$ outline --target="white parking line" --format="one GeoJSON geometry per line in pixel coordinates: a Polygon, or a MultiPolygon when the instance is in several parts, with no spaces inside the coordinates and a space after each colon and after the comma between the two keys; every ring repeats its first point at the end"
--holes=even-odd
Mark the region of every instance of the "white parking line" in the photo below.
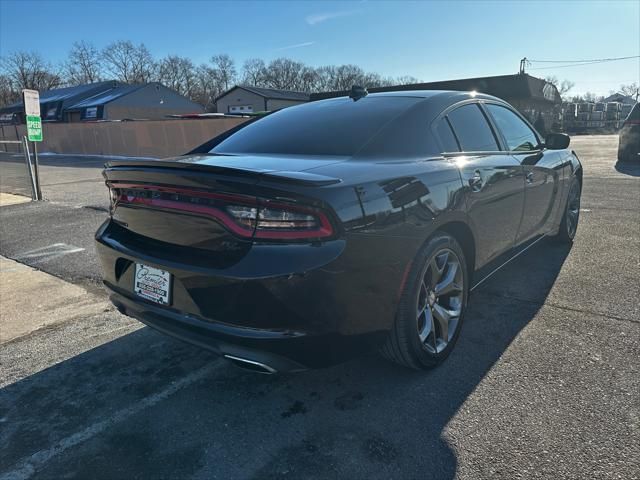
{"type": "Polygon", "coordinates": [[[180,390],[209,376],[216,370],[226,365],[220,361],[201,368],[177,381],[158,393],[148,396],[129,407],[122,409],[106,419],[95,423],[88,427],[64,438],[45,450],[41,450],[17,463],[11,470],[0,475],[0,480],[23,480],[32,476],[48,462],[65,451],[87,441],[111,427],[124,421],[146,409],[151,407],[168,398],[180,390]]]}
{"type": "Polygon", "coordinates": [[[48,246],[35,249],[25,252],[14,257],[15,260],[38,259],[39,261],[48,260],[52,260],[68,254],[81,252],[86,249],[63,243],[56,243],[48,246]]]}

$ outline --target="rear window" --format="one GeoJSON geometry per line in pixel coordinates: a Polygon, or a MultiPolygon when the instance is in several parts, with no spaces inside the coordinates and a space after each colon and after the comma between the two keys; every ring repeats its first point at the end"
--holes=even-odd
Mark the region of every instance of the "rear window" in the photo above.
{"type": "Polygon", "coordinates": [[[355,102],[348,98],[343,98],[311,103],[287,108],[263,118],[240,130],[216,146],[210,153],[233,154],[284,154],[352,156],[389,122],[421,100],[420,98],[404,97],[382,97],[366,97],[355,102]]]}
{"type": "Polygon", "coordinates": [[[640,120],[640,103],[636,103],[634,107],[632,109],[627,118],[627,120],[640,120]]]}
{"type": "Polygon", "coordinates": [[[468,104],[454,110],[448,114],[448,118],[463,151],[473,152],[490,151],[495,151],[499,150],[497,142],[489,125],[484,115],[477,104],[468,104]]]}

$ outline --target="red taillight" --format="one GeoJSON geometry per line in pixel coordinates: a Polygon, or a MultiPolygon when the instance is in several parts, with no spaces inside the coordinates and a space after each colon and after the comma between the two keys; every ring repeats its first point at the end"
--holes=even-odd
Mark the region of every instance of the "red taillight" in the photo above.
{"type": "Polygon", "coordinates": [[[335,231],[328,217],[323,211],[316,208],[296,204],[257,198],[238,194],[215,193],[171,187],[143,185],[119,184],[110,184],[112,213],[116,206],[121,204],[140,205],[208,216],[222,224],[230,231],[241,237],[268,240],[309,240],[325,238],[333,236],[335,231]]]}

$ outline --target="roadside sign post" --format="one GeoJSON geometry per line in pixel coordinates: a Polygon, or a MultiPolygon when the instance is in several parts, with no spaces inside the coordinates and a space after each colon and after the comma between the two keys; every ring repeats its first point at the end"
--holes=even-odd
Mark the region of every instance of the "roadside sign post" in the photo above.
{"type": "Polygon", "coordinates": [[[42,141],[42,128],[41,117],[37,116],[28,115],[26,118],[27,130],[27,135],[29,140],[33,142],[38,142],[42,141]]]}
{"type": "Polygon", "coordinates": [[[34,155],[34,172],[37,200],[42,200],[42,196],[39,175],[39,167],[37,147],[37,142],[43,141],[43,136],[42,123],[40,115],[40,109],[39,92],[36,90],[23,89],[23,95],[27,132],[27,139],[33,143],[34,155]]]}
{"type": "Polygon", "coordinates": [[[35,180],[35,177],[32,165],[31,160],[29,149],[29,145],[27,137],[23,136],[22,142],[25,156],[26,167],[28,171],[32,189],[32,199],[37,201],[37,188],[35,180]]]}

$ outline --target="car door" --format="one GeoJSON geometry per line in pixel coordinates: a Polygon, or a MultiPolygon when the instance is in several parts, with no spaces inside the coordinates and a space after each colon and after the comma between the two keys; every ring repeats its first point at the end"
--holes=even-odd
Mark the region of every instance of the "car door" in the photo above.
{"type": "Polygon", "coordinates": [[[524,181],[522,167],[514,157],[501,150],[498,138],[477,101],[457,106],[447,112],[438,122],[436,129],[441,139],[450,128],[459,152],[447,152],[455,157],[466,192],[468,218],[476,238],[476,268],[480,268],[499,255],[513,247],[520,222],[524,203],[524,181]]]}
{"type": "Polygon", "coordinates": [[[503,143],[508,151],[522,166],[525,179],[524,194],[524,211],[515,244],[523,243],[550,230],[557,211],[560,196],[559,192],[562,184],[563,160],[566,155],[564,151],[545,150],[541,145],[541,141],[535,131],[513,110],[505,105],[487,102],[483,105],[486,109],[494,123],[496,129],[502,137],[503,143]]]}

